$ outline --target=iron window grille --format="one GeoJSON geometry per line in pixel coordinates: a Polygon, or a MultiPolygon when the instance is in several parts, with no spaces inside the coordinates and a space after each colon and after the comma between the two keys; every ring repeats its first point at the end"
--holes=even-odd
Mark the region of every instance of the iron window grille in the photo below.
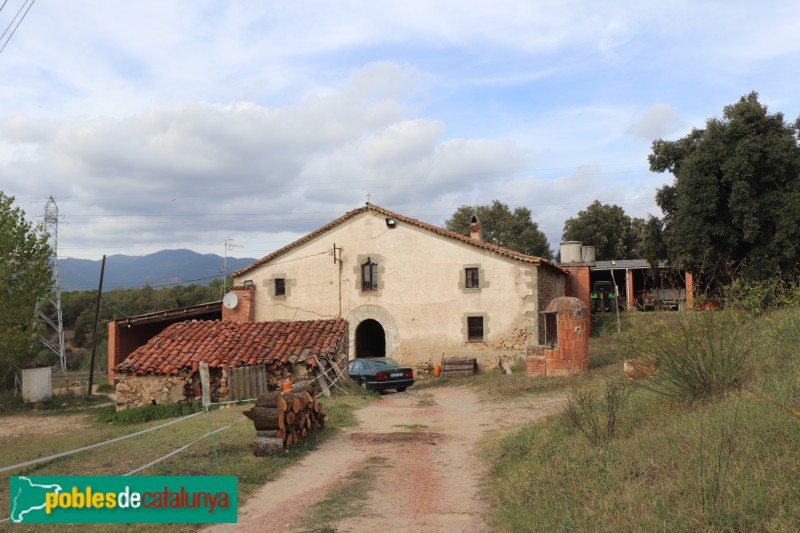
{"type": "Polygon", "coordinates": [[[362,290],[367,291],[378,290],[378,265],[372,262],[370,257],[361,265],[362,285],[362,290]]]}

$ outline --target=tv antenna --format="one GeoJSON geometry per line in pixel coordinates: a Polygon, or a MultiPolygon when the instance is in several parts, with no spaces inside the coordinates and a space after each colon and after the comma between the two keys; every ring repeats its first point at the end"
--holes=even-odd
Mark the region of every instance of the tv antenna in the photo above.
{"type": "Polygon", "coordinates": [[[225,295],[227,277],[228,277],[227,267],[227,263],[228,251],[232,249],[238,248],[242,248],[244,246],[234,243],[234,239],[226,239],[224,242],[224,260],[222,273],[223,277],[222,291],[222,295],[225,295]]]}
{"type": "Polygon", "coordinates": [[[61,293],[57,251],[58,247],[57,237],[58,233],[58,206],[51,195],[45,207],[44,220],[44,232],[46,233],[51,252],[50,263],[53,276],[53,284],[50,294],[37,302],[37,316],[43,320],[50,327],[46,330],[49,334],[38,335],[44,345],[58,356],[60,361],[62,372],[66,372],[66,364],[63,320],[61,304],[61,293]],[[50,341],[50,330],[54,330],[57,335],[57,345],[50,341]],[[50,314],[46,313],[48,302],[53,309],[50,314]]]}

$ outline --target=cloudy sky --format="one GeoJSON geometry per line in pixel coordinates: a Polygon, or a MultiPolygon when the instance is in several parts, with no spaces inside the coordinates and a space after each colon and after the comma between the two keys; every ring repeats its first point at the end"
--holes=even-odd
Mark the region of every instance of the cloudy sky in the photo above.
{"type": "Polygon", "coordinates": [[[222,255],[227,238],[238,245],[228,255],[258,258],[367,201],[439,225],[459,206],[500,200],[512,206],[527,206],[555,249],[565,221],[594,200],[621,205],[629,215],[659,214],[653,191],[673,178],[648,172],[647,156],[654,138],[678,138],[754,89],[772,110],[793,121],[800,113],[800,3],[793,1],[546,1],[536,0],[448,1],[171,1],[7,0],[0,17],[0,159],[0,189],[38,221],[50,195],[59,206],[59,256],[96,259],[105,254],[145,255],[169,247],[222,255]]]}

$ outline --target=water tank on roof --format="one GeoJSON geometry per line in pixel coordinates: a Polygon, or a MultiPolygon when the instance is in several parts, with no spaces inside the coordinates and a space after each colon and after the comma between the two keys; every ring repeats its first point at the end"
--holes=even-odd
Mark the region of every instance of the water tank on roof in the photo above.
{"type": "Polygon", "coordinates": [[[582,251],[582,262],[585,264],[583,265],[592,267],[596,265],[595,252],[595,246],[582,246],[581,253],[582,251]]]}
{"type": "Polygon", "coordinates": [[[563,265],[577,264],[582,262],[582,241],[567,241],[561,243],[560,248],[561,255],[560,260],[560,264],[563,265]]]}

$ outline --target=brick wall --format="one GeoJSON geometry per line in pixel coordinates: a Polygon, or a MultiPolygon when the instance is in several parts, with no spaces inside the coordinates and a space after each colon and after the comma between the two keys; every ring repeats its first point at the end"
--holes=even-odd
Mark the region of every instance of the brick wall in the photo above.
{"type": "Polygon", "coordinates": [[[555,300],[548,305],[546,312],[555,312],[557,317],[557,344],[555,348],[545,350],[546,364],[546,375],[550,376],[572,374],[588,370],[589,366],[588,348],[590,319],[587,307],[581,300],[573,297],[563,297],[555,300]]]}
{"type": "Polygon", "coordinates": [[[545,346],[529,346],[526,350],[526,374],[534,377],[546,375],[546,363],[545,346]]]}
{"type": "Polygon", "coordinates": [[[239,300],[236,307],[229,309],[223,305],[222,312],[222,322],[254,322],[255,314],[255,285],[249,286],[232,286],[229,292],[235,294],[239,300]]]}

